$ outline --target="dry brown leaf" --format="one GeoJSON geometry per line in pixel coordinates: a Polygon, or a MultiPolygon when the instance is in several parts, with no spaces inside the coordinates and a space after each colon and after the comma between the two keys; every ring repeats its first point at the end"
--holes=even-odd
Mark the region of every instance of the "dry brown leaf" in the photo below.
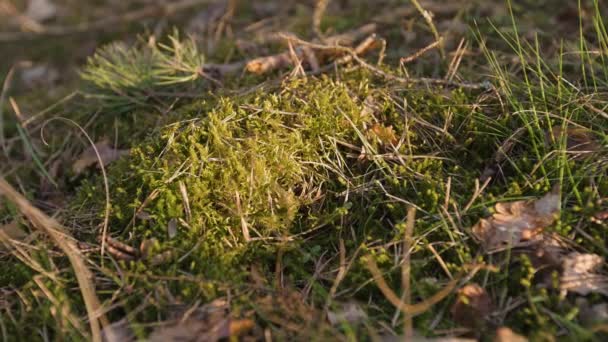
{"type": "Polygon", "coordinates": [[[219,299],[194,310],[186,310],[178,319],[166,322],[154,331],[149,337],[148,341],[154,342],[175,341],[215,341],[236,338],[248,332],[254,328],[255,324],[251,319],[234,319],[230,317],[230,312],[228,304],[225,300],[219,299]]]}
{"type": "Polygon", "coordinates": [[[129,150],[116,149],[111,147],[108,140],[105,139],[95,144],[95,149],[92,147],[87,148],[78,158],[72,167],[74,172],[77,174],[81,174],[84,170],[93,165],[97,165],[100,160],[104,167],[109,164],[130,152],[129,150]],[[99,160],[95,150],[96,149],[99,154],[99,160]]]}
{"type": "Polygon", "coordinates": [[[608,219],[608,210],[603,210],[603,211],[596,213],[591,219],[592,221],[596,223],[601,224],[608,219]]]}
{"type": "Polygon", "coordinates": [[[398,141],[395,131],[391,125],[387,126],[380,124],[374,124],[368,131],[368,136],[376,139],[383,145],[396,145],[398,141]]]}
{"type": "Polygon", "coordinates": [[[604,258],[595,254],[585,254],[574,252],[569,254],[563,259],[562,266],[563,270],[560,279],[560,289],[563,293],[572,292],[583,295],[591,293],[599,293],[608,296],[608,276],[597,273],[603,264],[605,264],[604,258]]]}
{"type": "Polygon", "coordinates": [[[579,311],[578,318],[582,325],[586,327],[592,327],[599,324],[604,324],[608,322],[608,303],[603,303],[591,304],[585,297],[576,298],[575,304],[579,311]]]}
{"type": "Polygon", "coordinates": [[[0,241],[4,241],[6,238],[14,240],[24,240],[29,234],[22,229],[16,221],[13,221],[7,224],[0,225],[0,241]]]}
{"type": "Polygon", "coordinates": [[[491,251],[506,247],[516,247],[521,246],[523,242],[537,240],[541,242],[542,238],[540,235],[544,229],[555,221],[560,208],[559,193],[554,190],[538,200],[519,201],[504,203],[497,203],[495,206],[495,212],[489,219],[481,219],[472,229],[473,234],[481,243],[485,250],[491,251]]]}
{"type": "Polygon", "coordinates": [[[40,22],[51,19],[55,17],[57,13],[57,7],[52,1],[48,0],[29,0],[27,8],[24,14],[29,18],[38,22],[40,22]]]}
{"type": "Polygon", "coordinates": [[[546,136],[547,143],[558,143],[563,139],[563,135],[566,134],[566,150],[573,152],[595,152],[601,149],[601,145],[596,140],[592,131],[584,128],[568,128],[564,129],[559,126],[555,126],[546,136]]]}
{"type": "Polygon", "coordinates": [[[136,340],[135,335],[132,329],[130,328],[128,320],[123,319],[106,326],[102,330],[102,340],[105,342],[128,342],[136,340]]]}
{"type": "Polygon", "coordinates": [[[459,290],[457,300],[453,305],[450,312],[454,321],[455,321],[463,326],[473,329],[477,329],[482,328],[485,324],[485,319],[491,314],[494,309],[494,306],[490,297],[485,290],[477,284],[473,283],[465,286],[459,290]]]}
{"type": "Polygon", "coordinates": [[[494,340],[494,342],[527,342],[528,340],[527,338],[516,333],[511,330],[510,328],[506,327],[501,327],[496,330],[496,334],[494,340]]]}

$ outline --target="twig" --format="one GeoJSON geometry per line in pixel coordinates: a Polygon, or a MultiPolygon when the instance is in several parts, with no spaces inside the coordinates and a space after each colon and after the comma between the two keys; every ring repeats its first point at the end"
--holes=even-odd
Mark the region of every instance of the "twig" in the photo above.
{"type": "Polygon", "coordinates": [[[71,263],[80,288],[88,315],[93,341],[98,342],[102,341],[100,323],[104,326],[109,325],[109,320],[100,312],[101,304],[95,293],[95,287],[92,281],[94,276],[85,263],[84,258],[73,239],[56,220],[48,216],[34,206],[24,197],[2,178],[0,178],[0,193],[16,205],[25,217],[27,217],[34,227],[47,234],[54,242],[65,254],[71,263]]]}
{"type": "Polygon", "coordinates": [[[117,30],[123,28],[125,23],[141,21],[145,18],[163,16],[169,16],[174,14],[208,2],[210,0],[184,0],[176,2],[161,2],[156,4],[156,6],[146,6],[145,8],[136,10],[120,15],[105,18],[92,22],[86,22],[71,26],[47,26],[41,25],[41,32],[8,32],[0,33],[0,42],[15,42],[34,39],[46,36],[62,36],[89,32],[99,30],[117,30]]]}
{"type": "Polygon", "coordinates": [[[390,80],[406,84],[410,84],[421,83],[431,85],[439,85],[471,89],[479,89],[486,90],[491,89],[491,84],[487,82],[475,83],[470,83],[456,82],[443,79],[425,78],[405,78],[384,72],[384,71],[366,62],[355,54],[351,52],[352,58],[360,64],[360,65],[378,75],[390,80]]]}
{"type": "Polygon", "coordinates": [[[441,46],[441,38],[433,21],[431,12],[428,11],[423,8],[418,1],[419,0],[411,0],[412,3],[423,17],[427,23],[433,34],[437,43],[440,44],[439,46],[439,50],[442,57],[442,59],[445,55],[445,53],[443,47],[441,46]]]}
{"type": "MultiPolygon", "coordinates": [[[[278,54],[256,58],[245,63],[245,69],[249,72],[257,74],[263,74],[275,70],[285,68],[296,63],[293,62],[304,60],[308,62],[313,72],[320,61],[331,59],[336,60],[338,64],[344,64],[352,59],[348,55],[349,51],[356,51],[357,54],[361,54],[369,49],[375,41],[375,37],[372,32],[376,29],[376,25],[372,24],[368,24],[357,29],[343,34],[326,38],[324,44],[316,42],[309,42],[301,39],[292,34],[284,33],[279,34],[280,37],[287,41],[289,50],[278,54]],[[351,45],[366,35],[365,41],[359,44],[357,48],[353,49],[342,46],[343,45],[351,45]],[[318,54],[315,58],[307,57],[312,51],[306,51],[307,48],[318,54]],[[338,60],[339,57],[343,58],[347,56],[348,60],[338,60]],[[292,43],[295,43],[300,46],[292,47],[292,43]]],[[[327,68],[318,69],[320,73],[327,68]]]]}
{"type": "Polygon", "coordinates": [[[321,25],[322,19],[325,13],[330,0],[317,0],[315,6],[313,16],[313,31],[319,38],[323,38],[323,34],[321,31],[321,25]]]}
{"type": "Polygon", "coordinates": [[[406,57],[401,58],[400,60],[400,64],[403,65],[410,63],[426,53],[427,52],[433,49],[438,46],[443,42],[443,38],[440,38],[440,39],[434,42],[419,50],[413,54],[406,57]]]}

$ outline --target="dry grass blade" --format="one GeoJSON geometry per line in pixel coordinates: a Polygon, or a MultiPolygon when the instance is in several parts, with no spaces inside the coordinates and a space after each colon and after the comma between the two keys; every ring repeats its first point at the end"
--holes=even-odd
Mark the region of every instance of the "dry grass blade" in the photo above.
{"type": "MultiPolygon", "coordinates": [[[[410,285],[411,279],[411,263],[410,265],[411,255],[410,251],[413,244],[413,232],[415,224],[416,208],[414,207],[409,207],[407,213],[407,218],[403,243],[403,254],[404,252],[402,268],[402,286],[405,304],[410,305],[411,303],[411,289],[410,285]]],[[[406,314],[404,317],[404,333],[406,338],[411,339],[413,336],[413,326],[412,317],[406,314]]]]}
{"type": "Polygon", "coordinates": [[[93,275],[86,265],[84,258],[75,242],[56,220],[48,216],[34,206],[24,197],[2,178],[0,178],[0,193],[10,201],[14,203],[20,211],[31,223],[35,228],[47,234],[53,241],[65,254],[68,258],[74,270],[85,304],[89,319],[93,341],[101,341],[101,336],[100,321],[104,326],[109,323],[103,314],[100,314],[101,305],[95,293],[95,287],[92,280],[93,275]]]}
{"type": "Polygon", "coordinates": [[[318,37],[322,37],[324,35],[321,31],[321,27],[322,19],[324,15],[330,0],[317,0],[316,2],[314,11],[313,16],[313,31],[318,37]]]}
{"type": "Polygon", "coordinates": [[[374,279],[378,287],[388,301],[396,308],[402,311],[404,315],[415,316],[425,312],[431,308],[431,307],[445,298],[452,292],[459,282],[459,279],[455,279],[449,282],[445,287],[425,301],[415,304],[407,304],[402,301],[388,285],[385,280],[375,261],[371,256],[367,258],[367,267],[374,279]]]}

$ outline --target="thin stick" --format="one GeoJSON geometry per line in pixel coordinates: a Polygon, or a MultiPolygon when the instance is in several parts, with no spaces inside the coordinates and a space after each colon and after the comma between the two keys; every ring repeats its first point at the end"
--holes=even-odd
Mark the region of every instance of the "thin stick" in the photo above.
{"type": "MultiPolygon", "coordinates": [[[[411,305],[411,289],[410,285],[411,281],[411,255],[410,250],[413,244],[413,232],[415,224],[416,208],[411,206],[407,210],[407,218],[403,242],[403,252],[402,275],[402,280],[403,302],[407,305],[411,305]]],[[[409,340],[413,339],[413,329],[412,316],[408,314],[404,314],[404,339],[409,340]]]]}
{"type": "Polygon", "coordinates": [[[321,31],[321,25],[323,17],[325,13],[330,0],[317,0],[315,6],[313,16],[313,31],[317,36],[317,37],[321,38],[323,37],[323,33],[321,31]]]}
{"type": "Polygon", "coordinates": [[[437,43],[439,44],[439,49],[442,59],[445,55],[445,53],[442,45],[441,44],[441,38],[435,25],[432,18],[431,12],[428,11],[423,8],[418,1],[419,0],[411,0],[412,3],[423,17],[427,23],[433,34],[437,43]]]}
{"type": "Polygon", "coordinates": [[[98,342],[102,342],[100,323],[105,326],[110,324],[105,315],[100,314],[101,304],[95,293],[95,287],[92,281],[94,276],[85,263],[84,258],[73,239],[56,220],[48,216],[34,206],[8,183],[2,178],[0,178],[0,193],[16,205],[25,217],[27,217],[34,227],[47,234],[54,242],[65,254],[71,263],[80,288],[88,315],[93,341],[98,342]]]}
{"type": "Polygon", "coordinates": [[[419,50],[413,54],[406,57],[401,58],[400,61],[401,65],[404,65],[410,63],[426,53],[427,52],[435,48],[440,45],[443,41],[443,38],[440,38],[440,39],[434,42],[419,50]]]}

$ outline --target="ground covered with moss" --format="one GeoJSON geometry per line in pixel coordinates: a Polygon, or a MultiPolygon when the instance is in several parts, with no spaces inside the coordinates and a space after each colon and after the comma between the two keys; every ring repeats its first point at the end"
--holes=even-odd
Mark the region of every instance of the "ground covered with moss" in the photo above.
{"type": "MultiPolygon", "coordinates": [[[[236,1],[198,4],[196,15],[166,13],[154,30],[135,39],[129,34],[142,32],[133,25],[97,37],[100,42],[116,40],[77,64],[77,72],[56,84],[54,94],[38,95],[44,88],[19,84],[3,90],[0,173],[36,207],[59,222],[92,273],[99,310],[92,316],[72,262],[23,207],[9,197],[0,203],[3,248],[0,252],[0,332],[5,340],[205,340],[381,340],[450,338],[505,341],[602,340],[608,331],[606,248],[607,134],[608,32],[603,24],[608,14],[598,1],[564,2],[551,14],[552,2],[463,2],[447,5],[428,1],[401,3],[387,0],[372,4],[362,1],[268,2],[267,7],[236,1]],[[267,55],[283,61],[262,72],[267,55]],[[338,34],[366,33],[350,40],[338,34]],[[89,327],[99,321],[101,334],[89,327]]],[[[32,45],[31,57],[41,52],[32,45]]]]}

